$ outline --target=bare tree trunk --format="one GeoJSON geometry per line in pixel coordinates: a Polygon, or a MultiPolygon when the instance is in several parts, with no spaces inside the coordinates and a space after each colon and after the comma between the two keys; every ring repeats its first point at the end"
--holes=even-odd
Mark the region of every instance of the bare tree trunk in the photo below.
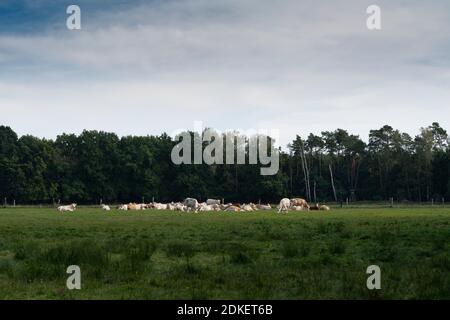
{"type": "Polygon", "coordinates": [[[302,146],[300,151],[300,155],[302,163],[302,167],[304,175],[305,187],[307,201],[311,202],[311,192],[310,188],[309,171],[305,157],[303,146],[302,146]]]}
{"type": "Polygon", "coordinates": [[[292,154],[291,153],[289,161],[290,167],[289,165],[290,171],[290,194],[292,198],[293,192],[293,173],[292,160],[293,162],[292,158],[292,154]]]}
{"type": "Polygon", "coordinates": [[[337,202],[337,198],[335,186],[334,181],[332,167],[330,162],[329,167],[329,169],[331,181],[332,188],[335,201],[337,202]]]}
{"type": "Polygon", "coordinates": [[[314,185],[313,189],[314,203],[317,203],[317,199],[316,188],[316,182],[314,179],[314,184],[312,185],[314,185]]]}

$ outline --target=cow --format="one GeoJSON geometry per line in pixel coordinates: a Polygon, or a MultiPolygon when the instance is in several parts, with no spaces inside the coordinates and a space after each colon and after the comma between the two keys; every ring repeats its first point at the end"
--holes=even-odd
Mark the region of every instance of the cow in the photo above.
{"type": "Polygon", "coordinates": [[[175,203],[174,208],[175,211],[180,211],[184,212],[187,209],[185,205],[181,203],[177,202],[179,203],[175,203]]]}
{"type": "Polygon", "coordinates": [[[175,210],[175,205],[172,201],[172,203],[168,203],[166,206],[167,208],[165,209],[173,211],[175,210]]]}
{"type": "Polygon", "coordinates": [[[110,211],[111,210],[109,206],[107,205],[102,204],[101,207],[102,210],[106,211],[110,211]]]}
{"type": "Polygon", "coordinates": [[[223,211],[232,212],[237,212],[241,211],[241,208],[233,205],[229,206],[223,211]]]}
{"type": "Polygon", "coordinates": [[[227,203],[229,204],[220,204],[220,208],[223,210],[227,209],[228,207],[232,206],[232,203],[227,203]]]}
{"type": "Polygon", "coordinates": [[[119,210],[123,210],[127,211],[128,209],[128,205],[127,204],[123,204],[121,205],[120,205],[116,208],[119,210]]]}
{"type": "Polygon", "coordinates": [[[72,204],[64,206],[60,206],[56,209],[60,212],[68,211],[72,212],[75,211],[77,205],[74,203],[72,203],[72,204]]]}
{"type": "Polygon", "coordinates": [[[242,212],[243,211],[251,212],[254,211],[253,206],[252,208],[251,204],[244,204],[241,208],[242,212]]]}
{"type": "Polygon", "coordinates": [[[257,204],[257,208],[261,210],[271,210],[272,208],[270,204],[264,205],[260,205],[262,204],[258,205],[257,204]]]}
{"type": "Polygon", "coordinates": [[[196,212],[198,211],[199,205],[198,201],[194,198],[186,198],[184,201],[184,205],[187,207],[187,211],[191,211],[192,210],[196,212]]]}
{"type": "Polygon", "coordinates": [[[310,207],[305,199],[299,198],[294,198],[290,200],[291,202],[291,206],[301,206],[307,210],[309,210],[310,207]]]}
{"type": "Polygon", "coordinates": [[[294,211],[302,211],[306,209],[302,206],[291,206],[291,209],[294,211]]]}
{"type": "Polygon", "coordinates": [[[198,210],[198,211],[203,212],[212,211],[214,210],[212,206],[210,205],[205,204],[201,204],[198,210]]]}
{"type": "Polygon", "coordinates": [[[320,208],[319,204],[316,203],[315,205],[310,207],[309,210],[316,211],[316,210],[320,210],[320,208]]]}
{"type": "Polygon", "coordinates": [[[127,209],[130,210],[141,210],[141,206],[138,204],[134,203],[130,203],[127,205],[127,209]]]}
{"type": "Polygon", "coordinates": [[[157,210],[165,210],[167,209],[167,205],[162,203],[153,203],[153,208],[157,210]]]}
{"type": "Polygon", "coordinates": [[[320,205],[319,208],[319,210],[326,211],[330,211],[330,207],[325,205],[320,205]]]}
{"type": "Polygon", "coordinates": [[[291,207],[291,200],[287,198],[282,198],[279,204],[279,208],[278,213],[284,212],[288,212],[290,207],[291,207]]]}
{"type": "Polygon", "coordinates": [[[216,199],[207,199],[206,202],[207,205],[211,205],[215,204],[220,205],[221,203],[221,201],[216,199]]]}

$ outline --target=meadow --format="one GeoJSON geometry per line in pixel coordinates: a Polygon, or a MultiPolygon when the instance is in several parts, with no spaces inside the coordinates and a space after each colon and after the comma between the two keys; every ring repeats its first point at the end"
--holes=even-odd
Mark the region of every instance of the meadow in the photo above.
{"type": "Polygon", "coordinates": [[[291,212],[281,216],[274,211],[247,213],[181,213],[151,210],[134,212],[117,211],[105,212],[97,208],[81,208],[72,213],[58,213],[54,208],[0,208],[0,299],[450,299],[450,208],[384,208],[370,207],[366,208],[334,208],[329,212],[291,212]],[[70,265],[80,265],[82,290],[67,290],[66,285],[66,268],[70,265]],[[368,290],[366,268],[374,264],[381,267],[381,290],[368,290]]]}

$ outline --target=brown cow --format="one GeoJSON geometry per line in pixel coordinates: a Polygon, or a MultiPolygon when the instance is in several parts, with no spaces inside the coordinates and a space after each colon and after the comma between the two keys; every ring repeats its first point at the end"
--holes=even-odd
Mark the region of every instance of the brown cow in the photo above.
{"type": "Polygon", "coordinates": [[[292,207],[296,207],[300,206],[309,211],[310,207],[305,199],[299,198],[294,198],[289,201],[291,201],[291,205],[292,207]]]}
{"type": "Polygon", "coordinates": [[[241,208],[233,205],[232,205],[228,207],[223,211],[228,211],[237,212],[241,211],[241,208]]]}

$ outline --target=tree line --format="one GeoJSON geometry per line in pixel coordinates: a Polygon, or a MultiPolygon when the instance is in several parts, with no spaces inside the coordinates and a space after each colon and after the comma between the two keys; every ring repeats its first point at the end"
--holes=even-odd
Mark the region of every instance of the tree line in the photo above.
{"type": "Polygon", "coordinates": [[[25,204],[61,202],[95,203],[141,201],[177,201],[189,196],[203,200],[207,198],[223,198],[227,201],[277,202],[282,197],[303,197],[312,202],[341,201],[378,201],[393,198],[399,201],[429,201],[450,198],[450,151],[448,134],[437,122],[420,129],[419,134],[414,137],[386,125],[379,129],[370,131],[367,142],[343,129],[323,132],[319,135],[311,134],[305,137],[297,136],[288,146],[288,150],[280,153],[280,169],[275,176],[260,176],[260,165],[219,164],[177,165],[173,164],[170,157],[172,149],[178,142],[166,134],[155,136],[129,136],[119,137],[113,133],[98,131],[84,131],[80,134],[61,134],[55,139],[43,139],[28,135],[19,137],[10,127],[0,126],[0,197],[10,204],[14,201],[25,204]]]}

